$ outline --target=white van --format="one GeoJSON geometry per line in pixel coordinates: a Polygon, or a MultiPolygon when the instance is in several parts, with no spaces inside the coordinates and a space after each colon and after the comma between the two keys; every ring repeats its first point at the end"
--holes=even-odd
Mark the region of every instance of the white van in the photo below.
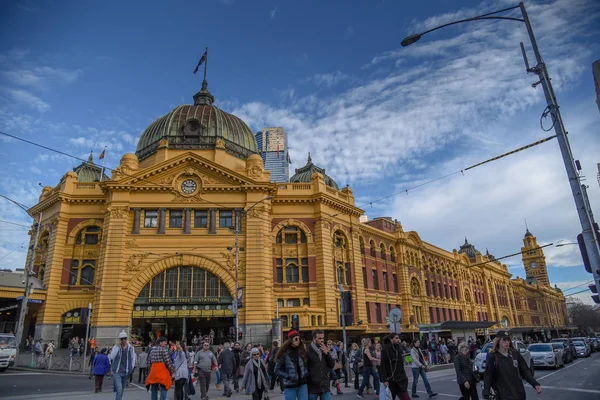
{"type": "Polygon", "coordinates": [[[14,335],[8,334],[0,333],[0,372],[4,372],[7,368],[11,367],[15,364],[16,352],[16,339],[14,335]]]}

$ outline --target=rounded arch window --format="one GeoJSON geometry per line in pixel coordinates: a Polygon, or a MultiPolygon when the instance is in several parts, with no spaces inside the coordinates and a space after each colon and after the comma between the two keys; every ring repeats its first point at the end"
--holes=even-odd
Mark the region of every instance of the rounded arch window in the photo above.
{"type": "Polygon", "coordinates": [[[99,242],[99,236],[101,231],[100,227],[96,226],[89,226],[84,228],[78,233],[76,237],[75,244],[79,245],[83,244],[88,245],[97,245],[99,242]]]}
{"type": "Polygon", "coordinates": [[[359,239],[359,244],[361,253],[364,253],[365,251],[365,242],[362,236],[360,236],[359,239]]]}
{"type": "Polygon", "coordinates": [[[372,240],[370,240],[370,254],[372,257],[376,257],[376,246],[374,241],[372,240]]]}
{"type": "Polygon", "coordinates": [[[381,243],[380,246],[381,258],[384,260],[386,260],[386,247],[384,243],[381,243]]]}
{"type": "Polygon", "coordinates": [[[306,244],[307,242],[307,236],[303,230],[296,226],[285,226],[281,229],[280,229],[276,236],[276,243],[279,244],[285,243],[286,244],[299,244],[297,243],[306,244]]]}
{"type": "Polygon", "coordinates": [[[143,302],[155,298],[185,298],[194,297],[231,298],[231,294],[225,284],[214,274],[204,269],[198,267],[184,266],[180,266],[168,269],[154,276],[143,288],[138,296],[138,302],[143,302]]]}
{"type": "Polygon", "coordinates": [[[347,248],[346,238],[344,234],[339,230],[337,230],[334,234],[334,243],[335,247],[340,248],[347,248]]]}
{"type": "Polygon", "coordinates": [[[390,251],[390,260],[393,262],[397,261],[396,260],[396,253],[393,246],[390,246],[389,253],[390,251]]]}

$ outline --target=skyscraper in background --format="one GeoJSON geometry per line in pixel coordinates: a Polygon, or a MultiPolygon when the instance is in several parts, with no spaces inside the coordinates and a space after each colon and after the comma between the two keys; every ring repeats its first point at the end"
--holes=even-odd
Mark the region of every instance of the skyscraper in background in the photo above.
{"type": "Polygon", "coordinates": [[[263,160],[266,170],[270,171],[271,175],[271,182],[289,182],[289,167],[290,161],[289,157],[287,135],[282,127],[267,127],[256,133],[255,137],[258,146],[258,150],[263,160]]]}
{"type": "Polygon", "coordinates": [[[593,71],[593,76],[596,89],[596,99],[599,110],[600,112],[600,60],[596,60],[592,65],[593,71]]]}

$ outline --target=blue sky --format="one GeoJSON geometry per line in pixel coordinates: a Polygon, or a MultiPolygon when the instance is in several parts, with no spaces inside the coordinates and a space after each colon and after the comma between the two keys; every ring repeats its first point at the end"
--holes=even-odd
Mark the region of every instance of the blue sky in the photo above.
{"type": "MultiPolygon", "coordinates": [[[[531,64],[534,60],[524,26],[517,22],[489,21],[460,25],[432,33],[411,47],[400,48],[401,38],[446,22],[514,5],[506,1],[427,1],[410,3],[397,1],[220,1],[116,1],[0,2],[0,104],[0,130],[86,158],[92,149],[96,155],[107,145],[107,165],[115,166],[124,152],[132,152],[142,131],[155,119],[180,104],[190,103],[202,80],[192,72],[205,47],[209,46],[208,83],[219,107],[241,117],[255,132],[265,126],[283,126],[288,131],[293,168],[303,167],[308,152],[340,185],[351,184],[358,203],[370,218],[385,215],[399,219],[405,230],[417,230],[423,239],[448,250],[460,247],[465,237],[484,253],[487,247],[497,257],[521,250],[525,217],[540,243],[573,242],[580,229],[557,144],[553,141],[490,164],[384,200],[379,199],[551,135],[540,129],[540,116],[545,106],[541,87],[532,89],[536,77],[526,74],[518,42],[526,43],[531,64]]],[[[592,0],[551,0],[526,3],[539,45],[551,75],[575,157],[582,161],[593,207],[600,216],[600,191],[595,178],[600,151],[599,119],[590,64],[599,57],[600,6],[592,0]]],[[[35,204],[41,185],[55,185],[63,174],[79,162],[12,140],[0,138],[0,192],[28,205],[35,204]]],[[[592,279],[583,269],[576,245],[546,249],[551,282],[568,289],[592,279]]],[[[25,256],[26,228],[0,222],[0,268],[22,268],[25,256]]],[[[17,208],[4,201],[0,219],[29,226],[30,220],[17,208]]],[[[505,261],[514,275],[525,275],[519,256],[505,261]]],[[[577,296],[588,302],[588,294],[577,296]]]]}

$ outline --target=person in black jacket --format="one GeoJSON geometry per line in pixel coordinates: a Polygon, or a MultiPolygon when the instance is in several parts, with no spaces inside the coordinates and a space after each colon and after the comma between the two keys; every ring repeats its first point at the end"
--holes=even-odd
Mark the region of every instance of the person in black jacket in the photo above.
{"type": "Polygon", "coordinates": [[[477,389],[477,383],[471,360],[469,356],[470,349],[468,343],[462,342],[458,348],[458,353],[453,360],[457,375],[457,380],[462,396],[460,400],[479,400],[477,389]]]}
{"type": "Polygon", "coordinates": [[[330,386],[329,384],[331,377],[331,371],[334,367],[335,363],[331,356],[327,347],[324,342],[324,331],[315,329],[312,333],[312,341],[307,351],[307,368],[309,372],[308,379],[308,386],[309,400],[315,400],[320,397],[321,400],[329,400],[331,396],[330,386]]]}
{"type": "Polygon", "coordinates": [[[522,379],[524,379],[533,386],[538,394],[541,394],[542,390],[541,386],[533,377],[524,359],[514,347],[508,331],[502,330],[498,332],[493,344],[493,347],[487,355],[483,394],[483,399],[489,399],[490,393],[490,388],[493,388],[499,400],[526,400],[526,395],[522,379]]]}
{"type": "Polygon", "coordinates": [[[280,341],[276,340],[272,342],[272,348],[267,359],[268,372],[270,379],[270,390],[274,390],[275,385],[277,380],[279,382],[281,393],[285,392],[284,391],[283,381],[275,374],[275,359],[277,354],[279,350],[279,342],[280,341]]]}
{"type": "Polygon", "coordinates": [[[400,342],[400,336],[396,332],[391,335],[391,343],[384,346],[381,355],[381,364],[380,368],[381,374],[380,378],[386,388],[389,388],[392,395],[392,400],[393,400],[397,397],[401,400],[410,400],[408,392],[408,378],[404,369],[403,354],[403,347],[400,342]]]}

